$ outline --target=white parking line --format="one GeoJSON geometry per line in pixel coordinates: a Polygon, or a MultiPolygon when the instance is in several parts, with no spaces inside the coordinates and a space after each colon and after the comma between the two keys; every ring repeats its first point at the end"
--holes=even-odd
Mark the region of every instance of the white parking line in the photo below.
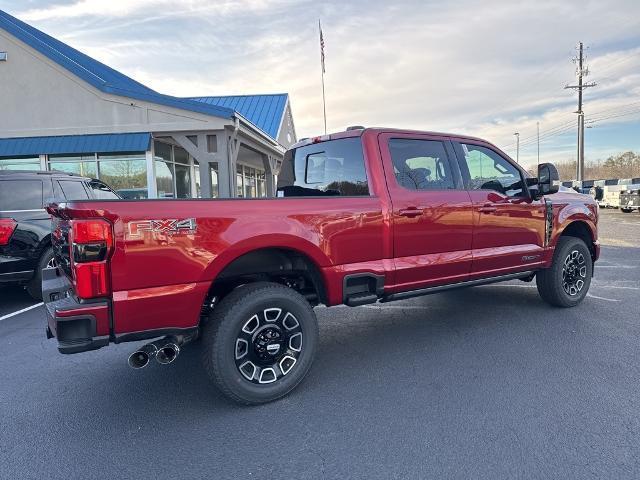
{"type": "Polygon", "coordinates": [[[432,307],[425,306],[399,305],[365,305],[364,308],[375,309],[391,309],[414,310],[423,310],[432,309],[432,307]]]}
{"type": "Polygon", "coordinates": [[[605,285],[595,284],[594,286],[598,287],[599,288],[617,289],[632,290],[640,290],[640,288],[638,287],[621,286],[605,285]]]}
{"type": "Polygon", "coordinates": [[[505,284],[488,284],[484,285],[477,285],[476,288],[479,287],[499,287],[518,288],[538,288],[534,285],[525,285],[505,284]]]}
{"type": "Polygon", "coordinates": [[[40,302],[40,303],[30,306],[15,312],[0,317],[0,321],[10,318],[33,309],[34,309],[43,305],[43,302],[40,302]]]}
{"type": "Polygon", "coordinates": [[[620,300],[615,299],[611,299],[594,295],[590,293],[587,293],[587,297],[593,298],[595,299],[607,301],[612,302],[620,302],[620,300]]]}
{"type": "Polygon", "coordinates": [[[638,268],[637,266],[625,265],[599,265],[599,264],[595,266],[596,269],[609,268],[629,269],[634,269],[638,268]]]}

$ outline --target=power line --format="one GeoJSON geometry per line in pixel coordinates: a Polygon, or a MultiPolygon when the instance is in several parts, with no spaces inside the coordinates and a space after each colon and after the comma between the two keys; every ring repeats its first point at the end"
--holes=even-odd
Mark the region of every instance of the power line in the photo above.
{"type": "Polygon", "coordinates": [[[590,123],[595,123],[607,120],[621,117],[640,113],[640,108],[636,109],[634,109],[627,111],[622,112],[615,114],[613,114],[599,118],[591,119],[591,117],[588,117],[590,123]]]}
{"type": "MultiPolygon", "coordinates": [[[[585,124],[590,125],[616,118],[636,114],[640,114],[640,106],[632,109],[624,110],[599,117],[594,118],[590,116],[585,118],[585,124]]],[[[575,128],[574,122],[570,122],[569,124],[558,126],[548,130],[540,134],[540,143],[544,143],[550,139],[567,134],[575,128]]],[[[520,149],[525,149],[536,145],[538,141],[535,135],[525,142],[520,141],[520,149]]]]}
{"type": "MultiPolygon", "coordinates": [[[[571,121],[572,122],[566,122],[562,124],[557,125],[546,130],[541,131],[540,134],[541,138],[547,134],[552,133],[557,130],[565,128],[568,126],[573,126],[575,122],[571,121]]],[[[520,144],[527,143],[531,141],[535,142],[537,138],[537,133],[532,135],[526,136],[520,139],[520,144]]],[[[509,143],[505,148],[513,147],[516,143],[509,143]]]]}
{"type": "MultiPolygon", "coordinates": [[[[543,135],[540,136],[540,141],[541,143],[551,138],[568,133],[576,127],[573,123],[570,125],[566,125],[563,129],[554,131],[554,132],[543,135]]],[[[535,138],[525,143],[521,143],[520,148],[532,146],[537,144],[538,140],[539,139],[535,138]]]]}

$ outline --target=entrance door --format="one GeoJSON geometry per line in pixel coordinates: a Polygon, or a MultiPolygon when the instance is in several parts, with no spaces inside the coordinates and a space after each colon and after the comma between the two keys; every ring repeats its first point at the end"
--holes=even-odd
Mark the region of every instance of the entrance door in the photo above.
{"type": "Polygon", "coordinates": [[[473,261],[472,274],[473,278],[527,270],[543,263],[543,253],[545,221],[543,200],[532,200],[526,186],[525,173],[509,160],[488,145],[473,141],[454,142],[463,177],[468,187],[474,210],[473,261]]]}
{"type": "Polygon", "coordinates": [[[468,192],[464,189],[451,144],[446,138],[428,135],[384,133],[379,138],[386,178],[392,204],[395,274],[394,290],[408,290],[466,280],[471,270],[472,224],[472,207],[468,192]]]}

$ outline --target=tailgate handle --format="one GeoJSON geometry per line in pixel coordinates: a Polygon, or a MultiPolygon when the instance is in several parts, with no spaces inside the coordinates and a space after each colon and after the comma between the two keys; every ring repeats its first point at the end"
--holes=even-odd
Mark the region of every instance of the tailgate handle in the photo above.
{"type": "Polygon", "coordinates": [[[419,216],[423,214],[423,210],[416,207],[407,207],[406,209],[402,209],[399,211],[399,215],[402,216],[408,217],[410,218],[419,216]]]}

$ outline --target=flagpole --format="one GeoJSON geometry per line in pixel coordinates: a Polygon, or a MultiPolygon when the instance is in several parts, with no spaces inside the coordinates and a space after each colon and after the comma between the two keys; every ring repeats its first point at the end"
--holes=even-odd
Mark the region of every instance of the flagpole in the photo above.
{"type": "Polygon", "coordinates": [[[321,27],[320,18],[318,22],[319,28],[320,41],[321,53],[321,73],[322,93],[323,107],[324,129],[324,133],[326,136],[327,132],[326,107],[325,89],[324,76],[325,72],[324,61],[324,44],[322,32],[321,27]]]}

